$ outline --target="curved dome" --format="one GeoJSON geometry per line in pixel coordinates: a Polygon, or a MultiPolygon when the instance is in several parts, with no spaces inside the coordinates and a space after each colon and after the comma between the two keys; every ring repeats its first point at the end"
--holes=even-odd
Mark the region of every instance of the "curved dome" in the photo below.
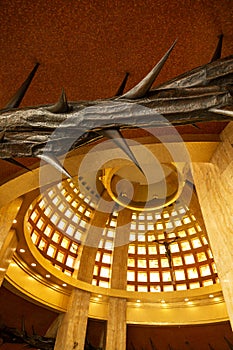
{"type": "MultiPolygon", "coordinates": [[[[130,219],[126,218],[124,245],[127,245],[127,273],[126,290],[131,291],[146,292],[175,291],[198,288],[218,283],[216,268],[194,190],[189,208],[180,200],[159,210],[142,212],[130,210],[130,219]]],[[[87,234],[91,234],[92,221],[98,206],[98,196],[93,192],[88,194],[80,191],[77,184],[74,180],[67,179],[44,192],[31,204],[25,217],[27,230],[33,242],[43,256],[47,258],[56,268],[71,276],[78,272],[83,247],[87,244],[87,234]]],[[[92,284],[106,288],[110,288],[113,263],[113,250],[119,244],[117,239],[119,223],[119,213],[125,210],[116,203],[110,213],[104,216],[100,225],[101,231],[98,242],[95,242],[97,250],[93,272],[92,284]]],[[[121,216],[124,218],[124,211],[121,216]]]]}

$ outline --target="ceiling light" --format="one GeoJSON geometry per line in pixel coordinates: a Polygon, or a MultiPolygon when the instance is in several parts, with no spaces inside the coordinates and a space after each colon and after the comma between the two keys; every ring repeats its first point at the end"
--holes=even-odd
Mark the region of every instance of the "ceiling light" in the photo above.
{"type": "Polygon", "coordinates": [[[214,296],[215,295],[211,294],[210,293],[209,298],[213,298],[214,296]]]}
{"type": "Polygon", "coordinates": [[[62,286],[65,287],[68,285],[65,283],[63,283],[62,286]]]}
{"type": "Polygon", "coordinates": [[[161,303],[164,304],[167,302],[165,300],[161,300],[161,303]]]}
{"type": "Polygon", "coordinates": [[[25,253],[26,251],[26,250],[22,248],[18,251],[21,253],[25,253]]]}
{"type": "Polygon", "coordinates": [[[36,266],[36,263],[31,263],[31,266],[34,267],[36,266]]]}
{"type": "Polygon", "coordinates": [[[185,298],[184,301],[187,302],[189,301],[189,298],[185,298]]]}
{"type": "Polygon", "coordinates": [[[17,220],[15,218],[13,221],[13,224],[16,224],[17,222],[17,220]]]}
{"type": "Polygon", "coordinates": [[[50,278],[52,276],[50,274],[46,274],[45,276],[46,278],[50,278]]]}

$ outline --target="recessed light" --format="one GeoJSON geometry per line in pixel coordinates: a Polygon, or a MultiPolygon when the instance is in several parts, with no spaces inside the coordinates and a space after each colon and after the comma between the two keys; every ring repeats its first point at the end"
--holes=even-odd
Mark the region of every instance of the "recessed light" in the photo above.
{"type": "Polygon", "coordinates": [[[21,253],[25,253],[26,251],[26,250],[22,248],[18,251],[21,253]]]}
{"type": "Polygon", "coordinates": [[[135,301],[138,303],[140,303],[142,301],[138,299],[138,300],[135,301]]]}
{"type": "Polygon", "coordinates": [[[165,300],[161,300],[161,303],[164,304],[166,303],[165,300]]]}
{"type": "Polygon", "coordinates": [[[50,274],[46,274],[45,276],[46,278],[50,278],[52,276],[50,274]]]}
{"type": "Polygon", "coordinates": [[[17,220],[15,218],[13,221],[13,224],[16,224],[17,222],[17,220]]]}
{"type": "Polygon", "coordinates": [[[31,266],[34,267],[36,266],[36,263],[31,263],[31,266]]]}
{"type": "Polygon", "coordinates": [[[99,294],[98,297],[101,298],[102,298],[102,295],[99,294]]]}
{"type": "Polygon", "coordinates": [[[189,301],[189,298],[185,298],[184,301],[187,302],[189,301]]]}
{"type": "Polygon", "coordinates": [[[65,287],[68,285],[65,283],[63,283],[62,286],[65,287]]]}
{"type": "Polygon", "coordinates": [[[209,298],[213,298],[214,296],[215,295],[211,294],[210,293],[209,298]]]}

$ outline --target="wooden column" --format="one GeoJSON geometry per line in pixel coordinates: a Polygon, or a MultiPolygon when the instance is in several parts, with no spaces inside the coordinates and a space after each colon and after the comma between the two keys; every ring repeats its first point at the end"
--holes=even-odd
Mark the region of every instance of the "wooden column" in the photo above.
{"type": "Polygon", "coordinates": [[[222,141],[213,156],[210,163],[193,163],[193,176],[207,231],[221,284],[231,324],[233,329],[233,239],[233,145],[233,123],[230,123],[221,134],[222,141]]]}
{"type": "MultiPolygon", "coordinates": [[[[127,271],[128,249],[130,230],[131,217],[132,213],[129,209],[125,209],[120,212],[118,216],[116,233],[115,246],[113,258],[112,272],[111,287],[117,289],[121,289],[125,290],[127,283],[127,271]]],[[[110,297],[109,302],[109,313],[107,327],[107,334],[106,349],[111,350],[126,350],[126,317],[127,303],[125,299],[110,297]]]]}
{"type": "MultiPolygon", "coordinates": [[[[58,330],[55,347],[55,350],[83,350],[84,348],[89,309],[90,295],[91,293],[76,289],[72,291],[67,312],[64,317],[58,330]]],[[[103,195],[92,219],[82,251],[79,269],[77,275],[78,279],[91,284],[92,281],[96,255],[98,248],[99,242],[102,236],[103,228],[113,209],[114,204],[107,195],[106,191],[103,195]]]]}
{"type": "Polygon", "coordinates": [[[11,229],[14,220],[19,210],[22,203],[22,199],[18,198],[0,209],[0,287],[3,281],[14,252],[17,246],[17,242],[18,242],[17,238],[16,231],[11,229]]]}

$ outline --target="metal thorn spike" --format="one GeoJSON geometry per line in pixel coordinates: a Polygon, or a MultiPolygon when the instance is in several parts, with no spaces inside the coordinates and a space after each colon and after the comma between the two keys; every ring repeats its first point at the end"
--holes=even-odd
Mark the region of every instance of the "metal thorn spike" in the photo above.
{"type": "Polygon", "coordinates": [[[219,39],[214,53],[210,62],[213,62],[221,58],[222,46],[223,38],[223,34],[220,34],[218,37],[219,39]]]}
{"type": "Polygon", "coordinates": [[[129,74],[127,71],[125,74],[125,76],[115,95],[116,96],[121,96],[123,94],[126,84],[128,80],[129,74]]]}
{"type": "Polygon", "coordinates": [[[146,75],[146,77],[142,80],[133,88],[123,95],[121,96],[122,98],[133,99],[138,99],[144,97],[150,89],[155,80],[159,74],[164,65],[167,60],[177,41],[178,40],[176,40],[166,53],[150,72],[146,75]]]}
{"type": "Polygon", "coordinates": [[[38,68],[40,64],[40,63],[37,62],[32,70],[26,79],[17,91],[10,100],[5,107],[6,108],[15,108],[19,107],[20,104],[27,91],[38,68]]]}
{"type": "Polygon", "coordinates": [[[28,171],[33,171],[30,169],[26,166],[20,162],[13,158],[4,158],[2,159],[12,164],[20,167],[28,171]]]}
{"type": "Polygon", "coordinates": [[[56,114],[61,113],[65,113],[70,111],[71,109],[69,105],[68,104],[65,92],[63,88],[62,87],[62,92],[60,97],[57,103],[52,106],[46,109],[49,111],[56,114]]]}
{"type": "Polygon", "coordinates": [[[144,173],[138,162],[129,147],[119,130],[115,129],[103,129],[97,132],[101,134],[101,135],[110,139],[125,153],[138,168],[143,174],[145,174],[144,173]]]}
{"type": "Polygon", "coordinates": [[[72,177],[68,172],[61,164],[59,161],[54,155],[50,154],[46,154],[42,153],[44,154],[40,154],[36,156],[46,162],[52,166],[57,170],[69,178],[72,179],[72,177]]]}

